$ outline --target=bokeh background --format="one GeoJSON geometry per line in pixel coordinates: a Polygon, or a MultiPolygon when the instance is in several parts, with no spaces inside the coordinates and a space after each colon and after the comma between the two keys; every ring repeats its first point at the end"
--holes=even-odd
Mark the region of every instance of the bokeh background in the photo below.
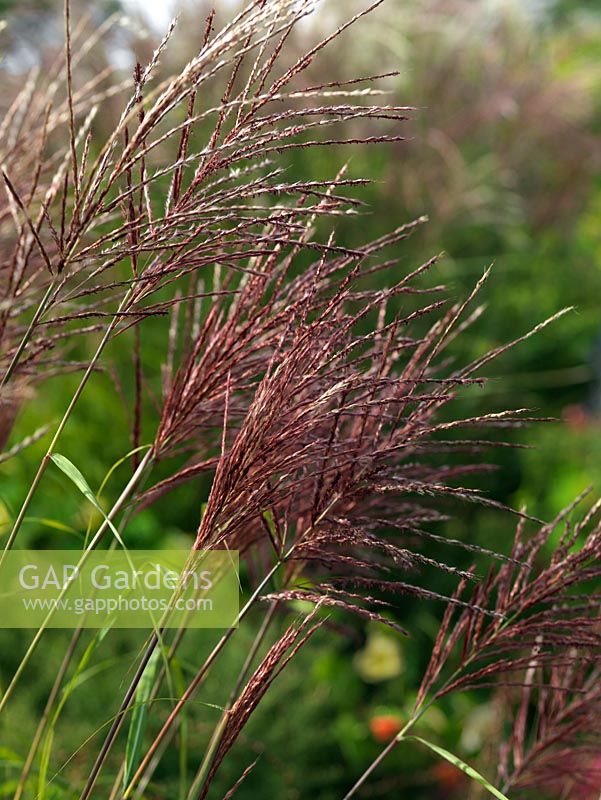
{"type": "MultiPolygon", "coordinates": [[[[317,82],[399,70],[384,82],[397,103],[415,107],[404,129],[406,140],[386,147],[295,150],[290,158],[290,172],[323,178],[349,159],[351,175],[374,178],[360,196],[368,204],[360,220],[339,226],[339,242],[364,241],[425,213],[430,219],[398,250],[399,268],[409,270],[438,252],[445,254],[426,281],[446,284],[453,299],[466,295],[489,264],[494,269],[480,296],[486,311],[454,345],[453,357],[462,362],[516,337],[568,305],[575,310],[493,363],[486,387],[463,393],[453,408],[455,416],[527,407],[550,421],[503,433],[504,438],[530,448],[496,449],[472,480],[495,500],[548,520],[590,484],[601,490],[601,6],[594,0],[388,0],[373,14],[347,33],[312,66],[317,82]]],[[[379,628],[343,624],[302,652],[278,681],[218,776],[214,797],[222,795],[252,759],[260,762],[239,791],[238,797],[337,798],[371,760],[410,707],[442,609],[406,600],[398,612],[413,634],[407,643],[379,628]]],[[[92,734],[108,717],[144,637],[114,631],[103,641],[100,661],[83,673],[58,725],[48,774],[71,758],[69,781],[59,773],[44,797],[77,797],[73,774],[84,776],[101,740],[92,734]]],[[[111,466],[129,449],[129,409],[124,397],[132,377],[126,337],[111,346],[111,370],[95,375],[65,433],[62,448],[84,465],[90,485],[98,486],[111,466]]],[[[100,23],[112,13],[124,14],[111,39],[85,68],[92,71],[109,62],[128,74],[136,60],[146,63],[173,10],[181,14],[180,24],[161,69],[177,69],[197,45],[209,6],[202,2],[92,2],[74,4],[74,14],[90,13],[100,23]]],[[[41,69],[62,43],[62,4],[51,0],[0,0],[2,110],[30,70],[41,69]]],[[[253,621],[239,635],[179,732],[184,756],[168,751],[145,797],[178,798],[196,765],[217,716],[225,675],[236,668],[254,634],[253,621]]],[[[26,686],[0,727],[0,797],[9,797],[67,638],[51,631],[28,673],[26,686]]],[[[489,697],[461,695],[426,716],[422,725],[438,741],[486,770],[495,761],[496,709],[489,697]]],[[[428,754],[398,747],[361,796],[435,798],[478,796],[449,765],[437,764],[428,754]]],[[[23,530],[23,547],[69,547],[89,524],[91,510],[58,472],[49,473],[23,530]]],[[[126,533],[131,547],[173,547],[191,539],[208,486],[196,482],[134,517],[126,533]]],[[[514,521],[501,512],[474,506],[454,515],[444,533],[504,552],[509,548],[514,521]]],[[[0,467],[0,534],[5,536],[42,452],[43,442],[0,467]]],[[[76,376],[53,381],[21,407],[13,433],[15,440],[62,414],[76,376]]],[[[300,50],[361,6],[326,0],[289,46],[300,50]]],[[[4,686],[27,644],[22,632],[1,631],[0,666],[4,686]]],[[[144,371],[150,384],[160,376],[162,331],[149,327],[143,342],[144,371]]],[[[178,666],[182,683],[212,641],[207,634],[189,639],[178,666]]],[[[117,112],[108,101],[98,122],[99,138],[117,112]]],[[[236,3],[216,0],[217,24],[229,16],[236,3]]],[[[153,417],[149,402],[144,428],[151,436],[153,417]]],[[[84,358],[87,344],[73,343],[84,358]]]]}

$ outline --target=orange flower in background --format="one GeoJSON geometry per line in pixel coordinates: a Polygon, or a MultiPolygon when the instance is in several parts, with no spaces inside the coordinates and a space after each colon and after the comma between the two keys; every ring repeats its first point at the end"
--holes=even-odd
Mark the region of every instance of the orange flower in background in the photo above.
{"type": "Polygon", "coordinates": [[[589,425],[591,421],[591,418],[586,409],[582,404],[570,404],[564,408],[562,414],[564,421],[568,427],[578,431],[585,430],[589,425]]]}
{"type": "Polygon", "coordinates": [[[402,727],[402,720],[398,715],[390,714],[381,714],[370,719],[369,724],[370,731],[374,739],[379,743],[388,743],[398,734],[402,727]]]}
{"type": "Polygon", "coordinates": [[[464,773],[452,764],[446,761],[441,761],[432,768],[432,773],[438,787],[445,792],[454,792],[464,784],[466,777],[464,773]]]}

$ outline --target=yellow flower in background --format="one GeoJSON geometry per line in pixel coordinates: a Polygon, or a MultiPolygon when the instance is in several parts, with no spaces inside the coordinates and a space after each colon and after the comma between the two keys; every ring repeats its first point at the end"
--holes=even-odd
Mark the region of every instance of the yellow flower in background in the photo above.
{"type": "Polygon", "coordinates": [[[391,679],[401,674],[403,667],[403,661],[400,647],[396,639],[380,632],[374,632],[369,634],[365,647],[356,653],[354,660],[355,668],[363,680],[370,683],[375,683],[391,679]]]}
{"type": "Polygon", "coordinates": [[[12,526],[12,517],[6,506],[4,502],[0,500],[0,535],[2,534],[12,526]]]}
{"type": "Polygon", "coordinates": [[[480,750],[493,733],[497,724],[498,715],[497,711],[492,703],[486,703],[475,707],[470,713],[465,720],[460,741],[461,750],[467,753],[474,753],[480,750]]]}

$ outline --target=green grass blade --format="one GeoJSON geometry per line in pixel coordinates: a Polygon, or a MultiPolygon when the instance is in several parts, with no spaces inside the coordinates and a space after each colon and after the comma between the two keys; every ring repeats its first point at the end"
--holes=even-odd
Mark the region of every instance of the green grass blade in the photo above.
{"type": "Polygon", "coordinates": [[[56,453],[51,455],[51,459],[61,470],[76,486],[80,491],[96,508],[100,507],[94,494],[89,485],[80,471],[71,461],[61,454],[56,453]]]}
{"type": "Polygon", "coordinates": [[[161,656],[160,648],[156,648],[146,666],[135,695],[135,707],[132,713],[126,748],[123,782],[124,788],[128,786],[140,762],[141,749],[148,719],[148,702],[152,692],[158,663],[161,656]]]}
{"type": "Polygon", "coordinates": [[[36,800],[44,800],[46,792],[48,770],[54,739],[54,729],[50,729],[46,734],[42,748],[41,753],[38,777],[38,790],[36,800]]]}
{"type": "Polygon", "coordinates": [[[63,690],[59,701],[46,730],[42,744],[38,777],[38,792],[35,800],[44,800],[46,789],[48,785],[47,778],[48,770],[54,739],[54,734],[59,718],[66,703],[73,690],[79,685],[78,679],[88,665],[96,648],[108,631],[108,627],[98,631],[86,648],[76,668],[75,672],[63,690]]]}
{"type": "Polygon", "coordinates": [[[127,461],[134,455],[140,452],[150,449],[152,445],[148,444],[146,445],[142,445],[131,450],[115,462],[110,468],[103,479],[97,493],[98,498],[103,492],[109,480],[113,474],[118,468],[120,466],[127,461]]]}
{"type": "MultiPolygon", "coordinates": [[[[66,476],[70,479],[89,502],[99,511],[115,537],[124,550],[127,557],[127,549],[118,530],[104,510],[84,477],[80,471],[71,461],[61,454],[56,453],[51,456],[52,460],[66,476]]],[[[133,565],[130,561],[130,565],[133,571],[133,565]]]]}
{"type": "Polygon", "coordinates": [[[510,799],[495,787],[483,776],[479,772],[452,753],[443,748],[417,736],[407,736],[403,739],[416,741],[424,745],[456,767],[466,774],[467,776],[481,784],[491,794],[499,800],[508,800],[510,799]]]}

